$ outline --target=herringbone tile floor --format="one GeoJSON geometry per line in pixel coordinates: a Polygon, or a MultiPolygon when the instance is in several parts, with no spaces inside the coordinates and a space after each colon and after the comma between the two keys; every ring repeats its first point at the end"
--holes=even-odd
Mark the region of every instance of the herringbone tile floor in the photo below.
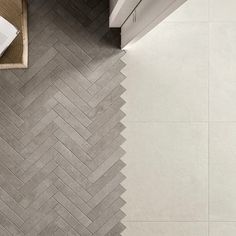
{"type": "Polygon", "coordinates": [[[43,236],[58,235],[74,235],[119,236],[124,229],[121,220],[125,215],[120,209],[125,204],[120,195],[125,191],[121,184],[125,177],[120,171],[125,165],[120,159],[124,153],[121,145],[125,139],[121,136],[124,126],[121,121],[125,114],[120,110],[124,102],[120,96],[125,90],[120,84],[126,77],[119,71],[126,65],[120,59],[125,53],[118,49],[119,41],[119,30],[111,31],[108,27],[108,18],[109,12],[107,0],[30,0],[29,5],[29,68],[25,70],[6,70],[0,72],[0,235],[26,235],[30,236],[39,235],[43,236]]]}

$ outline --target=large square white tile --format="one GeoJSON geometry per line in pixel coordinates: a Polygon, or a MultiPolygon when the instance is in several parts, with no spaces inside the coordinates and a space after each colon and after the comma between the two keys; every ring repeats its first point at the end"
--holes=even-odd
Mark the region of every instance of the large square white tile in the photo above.
{"type": "Polygon", "coordinates": [[[127,65],[123,71],[128,76],[123,85],[127,88],[127,92],[124,96],[127,103],[124,109],[127,115],[127,119],[131,121],[208,121],[208,25],[205,23],[195,23],[191,24],[185,23],[164,23],[159,26],[150,33],[131,48],[123,58],[127,65]]]}
{"type": "Polygon", "coordinates": [[[213,21],[236,21],[236,13],[235,15],[236,9],[236,1],[234,0],[209,0],[210,2],[210,20],[213,21]]]}
{"type": "Polygon", "coordinates": [[[208,14],[209,10],[208,5],[209,0],[188,0],[168,17],[167,17],[165,21],[167,22],[186,21],[198,21],[196,22],[204,21],[208,21],[208,14]]]}
{"type": "Polygon", "coordinates": [[[128,204],[123,208],[127,215],[126,220],[151,221],[180,221],[207,220],[208,196],[208,182],[207,129],[207,125],[203,124],[165,123],[127,123],[127,129],[123,134],[128,139],[124,147],[127,152],[125,159],[127,166],[124,171],[128,179],[124,182],[127,192],[123,195],[128,204]]]}
{"type": "Polygon", "coordinates": [[[214,123],[210,125],[210,219],[216,221],[236,221],[236,123],[214,123]]]}
{"type": "Polygon", "coordinates": [[[236,68],[235,64],[236,60],[236,24],[230,23],[212,23],[210,29],[210,121],[236,121],[236,68]]]}
{"type": "Polygon", "coordinates": [[[210,232],[209,236],[235,236],[236,234],[236,222],[217,222],[215,223],[210,223],[210,232]]]}
{"type": "MultiPolygon", "coordinates": [[[[190,223],[192,222],[186,223],[168,223],[146,222],[125,222],[127,229],[123,232],[122,236],[145,236],[143,235],[150,236],[208,236],[207,223],[190,223]]],[[[232,235],[228,235],[226,236],[230,236],[232,235]]]]}

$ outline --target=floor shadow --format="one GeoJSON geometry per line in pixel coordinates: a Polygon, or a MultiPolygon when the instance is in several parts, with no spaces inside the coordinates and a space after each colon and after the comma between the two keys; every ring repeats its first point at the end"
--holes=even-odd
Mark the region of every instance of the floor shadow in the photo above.
{"type": "MultiPolygon", "coordinates": [[[[99,39],[101,45],[108,47],[120,48],[121,43],[120,40],[120,28],[113,29],[109,28],[109,0],[56,0],[54,10],[56,13],[59,9],[63,9],[69,13],[72,17],[78,21],[79,25],[82,25],[87,32],[89,32],[95,39],[99,39]]],[[[53,1],[55,0],[51,0],[49,1],[53,1]]]]}

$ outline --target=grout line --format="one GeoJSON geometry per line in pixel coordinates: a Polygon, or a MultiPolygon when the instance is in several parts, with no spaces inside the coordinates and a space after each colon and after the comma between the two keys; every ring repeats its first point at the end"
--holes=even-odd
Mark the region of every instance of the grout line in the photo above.
{"type": "Polygon", "coordinates": [[[141,221],[137,220],[122,220],[122,222],[139,223],[236,223],[236,219],[235,221],[225,221],[215,220],[207,221],[209,220],[202,221],[198,220],[200,221],[195,220],[197,221],[192,220],[194,221],[176,221],[172,220],[174,221],[168,220],[170,221],[164,220],[166,221],[156,220],[157,221],[153,220],[154,221],[148,220],[150,221],[145,220],[141,221]]]}
{"type": "Polygon", "coordinates": [[[210,0],[208,0],[208,227],[208,236],[210,236],[210,200],[210,0]]]}
{"type": "Polygon", "coordinates": [[[151,220],[148,221],[146,220],[141,221],[137,220],[123,220],[123,222],[130,222],[137,223],[141,222],[152,223],[208,223],[208,220],[202,221],[198,220],[200,221],[195,220],[197,221],[189,221],[191,220],[187,221],[183,221],[185,220],[181,221],[163,220],[164,221],[158,220],[155,221],[154,219],[153,221],[151,220]]]}
{"type": "Polygon", "coordinates": [[[169,124],[173,123],[180,124],[184,123],[189,124],[205,124],[212,123],[227,124],[229,123],[236,124],[236,121],[209,121],[211,120],[207,121],[132,121],[124,120],[124,123],[158,123],[162,124],[161,123],[165,124],[166,122],[166,124],[171,123],[169,124]]]}
{"type": "Polygon", "coordinates": [[[227,24],[227,23],[231,24],[235,24],[236,22],[236,20],[232,21],[233,20],[221,20],[223,21],[217,20],[211,20],[213,21],[207,20],[201,20],[203,21],[192,20],[185,21],[181,20],[183,21],[179,20],[180,21],[174,20],[176,21],[172,20],[174,21],[165,21],[161,22],[161,24],[165,24],[178,23],[189,24],[194,23],[198,24],[196,23],[202,23],[209,24],[207,23],[216,24],[227,24]]]}
{"type": "Polygon", "coordinates": [[[201,123],[206,124],[209,122],[207,121],[126,121],[124,122],[131,123],[201,123]]]}
{"type": "Polygon", "coordinates": [[[165,21],[161,22],[161,24],[165,24],[178,23],[184,23],[188,24],[195,23],[206,23],[206,24],[210,21],[208,20],[199,20],[201,21],[193,20],[168,20],[170,21],[165,21]]]}

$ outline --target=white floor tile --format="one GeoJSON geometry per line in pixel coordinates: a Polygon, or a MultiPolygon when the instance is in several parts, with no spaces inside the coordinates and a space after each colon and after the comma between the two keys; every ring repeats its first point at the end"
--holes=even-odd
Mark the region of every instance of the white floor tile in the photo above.
{"type": "Polygon", "coordinates": [[[128,165],[124,172],[127,176],[124,186],[128,189],[124,196],[127,203],[124,209],[127,215],[125,222],[127,229],[123,236],[144,235],[153,236],[236,236],[236,223],[229,223],[236,220],[236,122],[236,103],[236,0],[189,0],[145,37],[132,46],[124,58],[128,65],[123,71],[128,77],[124,84],[127,89],[124,99],[128,102],[124,109],[127,114],[126,122],[128,127],[125,133],[127,140],[125,147],[127,154],[125,158],[128,165]],[[208,205],[210,220],[219,222],[210,224],[210,235],[208,235],[208,223],[174,223],[174,221],[208,221],[208,205]],[[208,127],[207,123],[195,123],[209,120],[221,122],[210,122],[210,146],[208,150],[208,127]],[[208,173],[208,151],[210,154],[210,164],[208,173]],[[161,223],[156,221],[173,221],[168,223],[161,223]],[[210,178],[210,185],[208,185],[208,174],[210,178]],[[208,196],[208,186],[210,191],[208,196]]]}
{"type": "Polygon", "coordinates": [[[235,159],[236,151],[236,123],[215,123],[210,125],[210,219],[217,221],[232,221],[236,220],[236,157],[235,159]]]}
{"type": "Polygon", "coordinates": [[[123,195],[128,204],[123,208],[127,215],[126,220],[151,221],[167,220],[180,221],[184,220],[188,221],[203,220],[207,220],[208,197],[207,199],[208,179],[207,172],[208,168],[207,147],[207,125],[201,124],[177,124],[172,123],[168,124],[152,123],[127,123],[128,128],[124,134],[127,139],[125,146],[128,155],[124,157],[128,167],[123,171],[128,179],[124,182],[127,192],[123,195]]]}
{"type": "Polygon", "coordinates": [[[215,121],[236,121],[236,84],[235,80],[236,76],[236,68],[235,64],[236,58],[236,24],[228,23],[212,23],[210,30],[210,120],[215,121]]]}
{"type": "Polygon", "coordinates": [[[208,5],[209,0],[187,0],[187,1],[169,16],[167,18],[165,21],[167,22],[186,21],[198,21],[196,22],[204,21],[208,21],[208,14],[209,10],[208,5]]]}
{"type": "Polygon", "coordinates": [[[128,120],[133,121],[204,121],[208,120],[208,24],[204,23],[189,24],[177,23],[164,23],[155,29],[146,37],[136,44],[129,50],[124,58],[127,65],[123,71],[128,76],[124,84],[128,92],[123,96],[128,103],[124,108],[128,120]]]}
{"type": "Polygon", "coordinates": [[[236,13],[235,15],[236,9],[236,1],[234,0],[209,0],[210,2],[210,20],[213,21],[236,21],[236,13]]]}
{"type": "Polygon", "coordinates": [[[207,231],[207,223],[169,223],[141,222],[125,222],[125,223],[127,227],[126,231],[123,234],[123,236],[175,236],[208,236],[207,231]]]}
{"type": "Polygon", "coordinates": [[[235,223],[229,222],[219,222],[217,223],[210,223],[210,232],[209,236],[235,236],[236,234],[236,221],[235,223]]]}

